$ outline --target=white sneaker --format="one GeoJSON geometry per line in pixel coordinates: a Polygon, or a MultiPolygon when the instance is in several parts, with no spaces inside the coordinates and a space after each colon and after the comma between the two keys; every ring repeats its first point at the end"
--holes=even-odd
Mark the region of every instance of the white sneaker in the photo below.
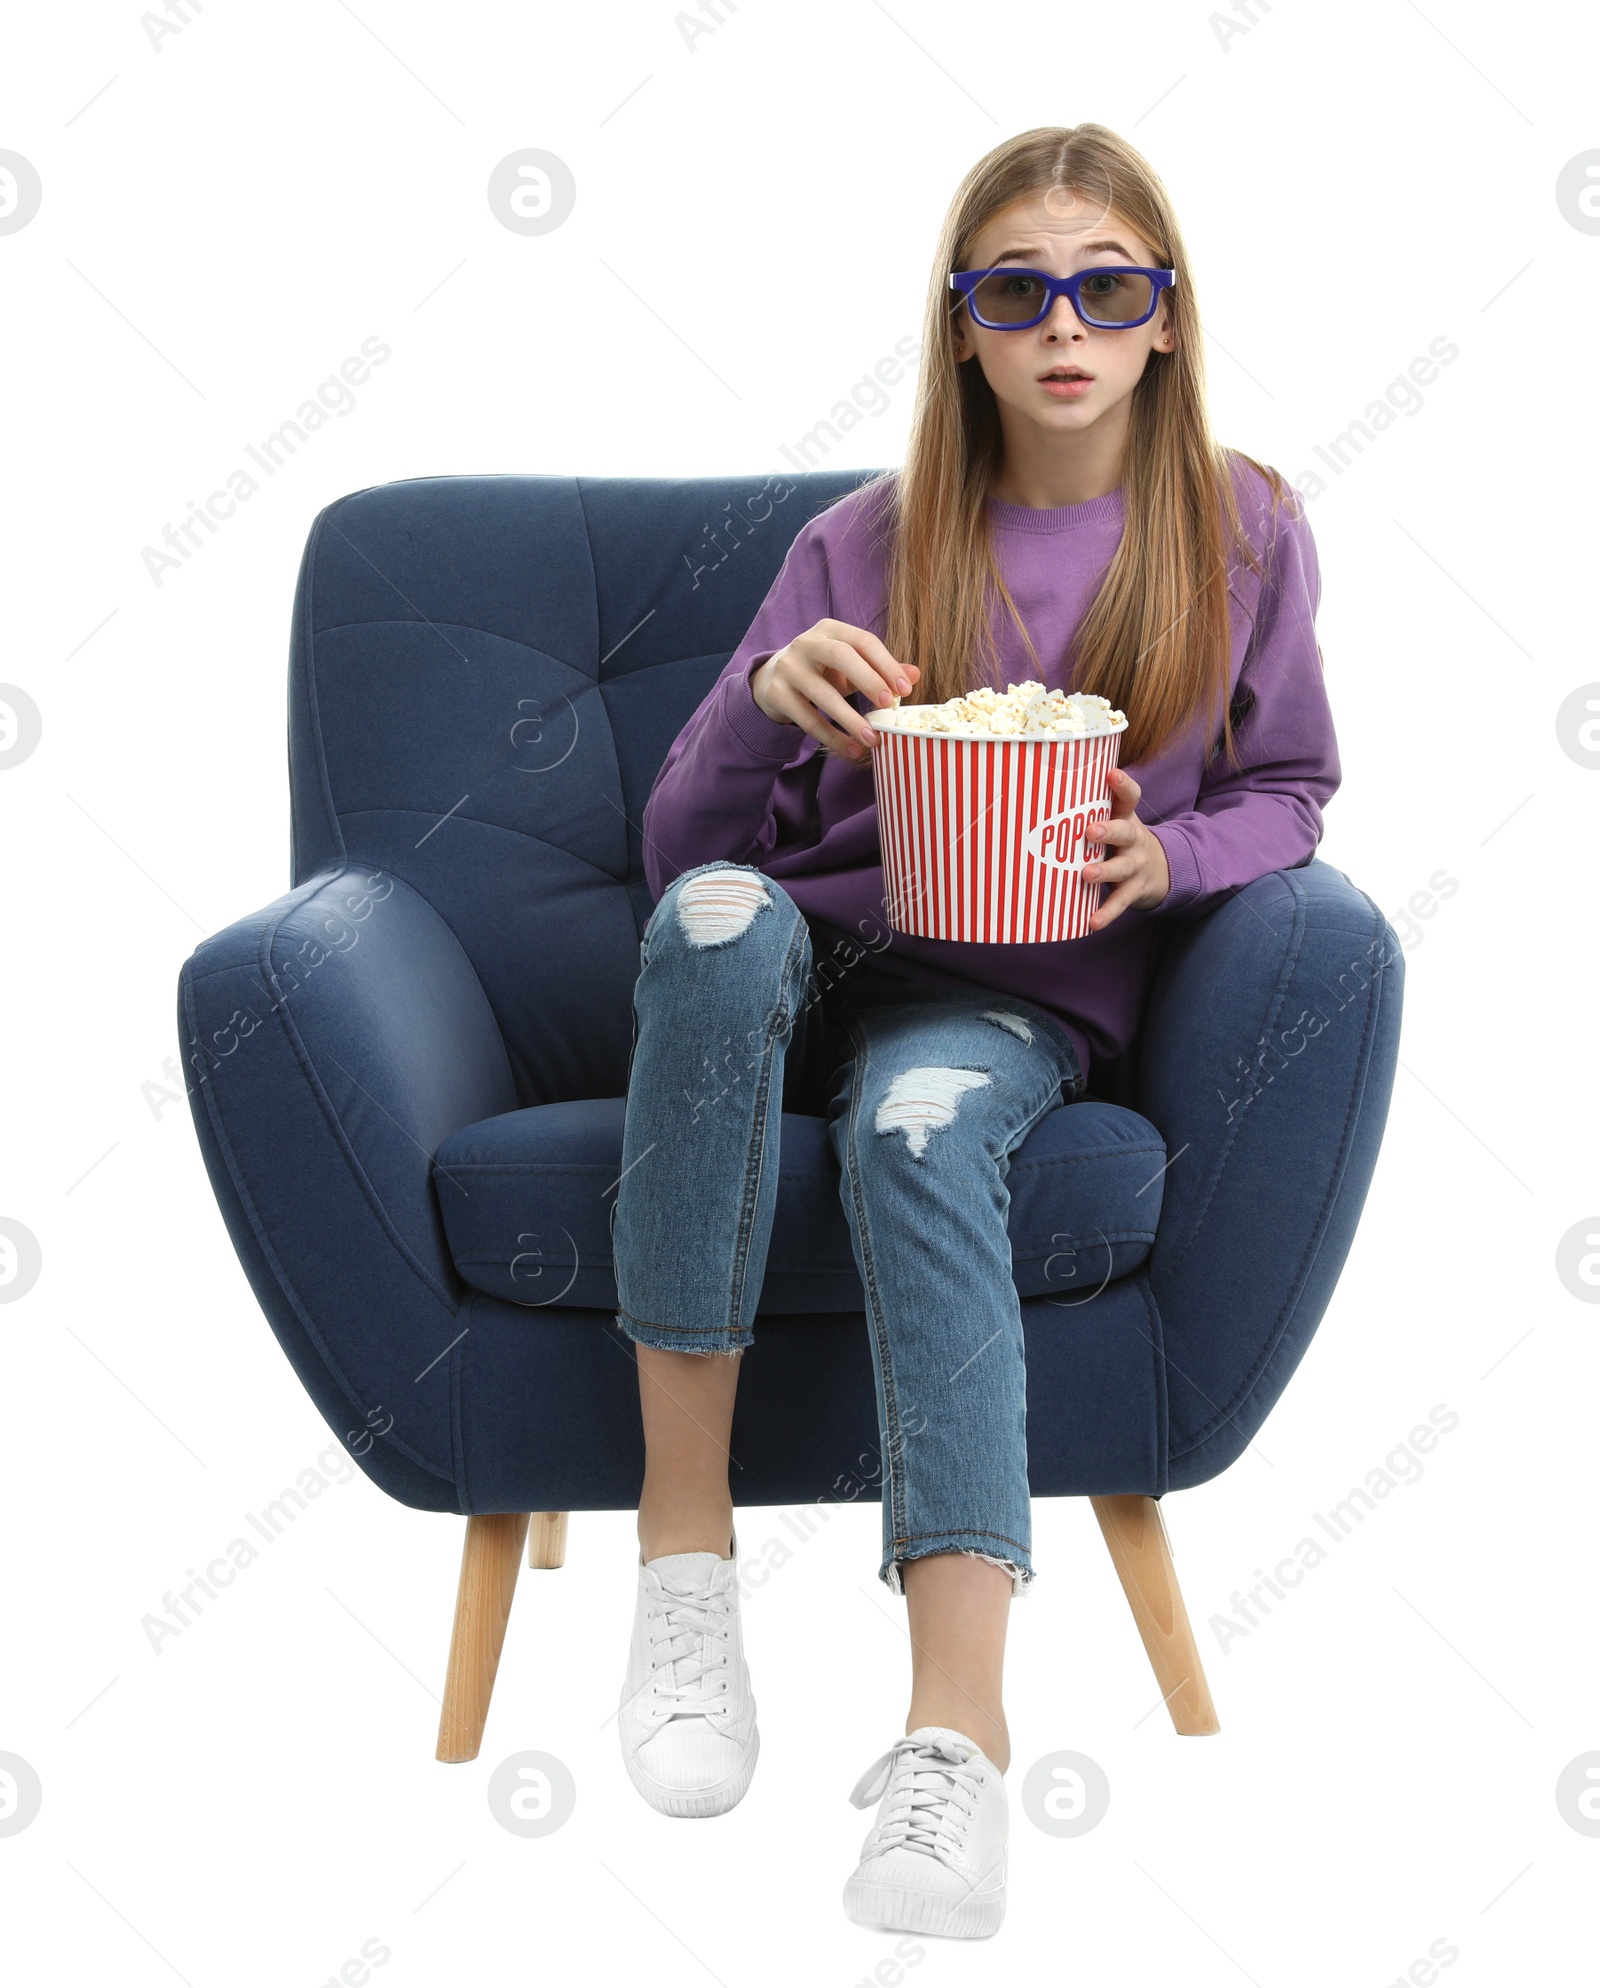
{"type": "Polygon", "coordinates": [[[844,1888],[845,1912],[856,1923],[877,1928],[955,1937],[986,1937],[997,1931],[1005,1914],[1008,1804],[1002,1773],[966,1735],[948,1727],[922,1726],[898,1740],[861,1778],[849,1798],[860,1809],[882,1796],[875,1823],[864,1844],[860,1864],[844,1888]]]}
{"type": "Polygon", "coordinates": [[[739,1605],[737,1533],[727,1559],[710,1552],[678,1553],[639,1563],[634,1625],[618,1723],[625,1768],[644,1799],[664,1815],[709,1817],[732,1808],[747,1791],[759,1751],[755,1704],[743,1651],[739,1605]]]}

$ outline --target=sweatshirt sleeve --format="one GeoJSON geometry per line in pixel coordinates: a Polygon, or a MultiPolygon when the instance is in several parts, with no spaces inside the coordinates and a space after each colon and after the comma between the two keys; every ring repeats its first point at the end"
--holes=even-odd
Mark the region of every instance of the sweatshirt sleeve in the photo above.
{"type": "Polygon", "coordinates": [[[643,862],[651,893],[657,901],[681,872],[710,861],[751,862],[764,852],[775,836],[774,790],[782,769],[822,750],[820,742],[797,726],[768,717],[754,702],[749,678],[772,654],[831,612],[827,550],[813,518],[802,527],[751,626],[718,679],[668,751],[643,812],[643,862]]]}
{"type": "Polygon", "coordinates": [[[1159,915],[1202,917],[1217,907],[1225,896],[1264,875],[1310,861],[1322,834],[1322,807],[1340,785],[1341,771],[1314,617],[1320,596],[1319,566],[1303,500],[1292,496],[1288,506],[1273,511],[1277,529],[1269,537],[1253,627],[1234,694],[1236,771],[1220,748],[1202,777],[1194,808],[1147,824],[1164,848],[1170,872],[1169,894],[1153,910],[1159,915]]]}

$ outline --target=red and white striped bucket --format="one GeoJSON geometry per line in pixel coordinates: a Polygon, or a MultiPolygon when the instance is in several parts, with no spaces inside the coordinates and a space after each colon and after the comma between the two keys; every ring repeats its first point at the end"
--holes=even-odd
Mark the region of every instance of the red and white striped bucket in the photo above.
{"type": "Polygon", "coordinates": [[[1082,878],[1083,864],[1109,851],[1084,845],[1085,830],[1110,816],[1110,774],[1117,764],[1119,737],[1127,723],[1094,735],[969,737],[894,727],[897,709],[871,713],[882,736],[872,755],[889,927],[909,935],[979,943],[1043,943],[1086,936],[1105,885],[1082,878]]]}

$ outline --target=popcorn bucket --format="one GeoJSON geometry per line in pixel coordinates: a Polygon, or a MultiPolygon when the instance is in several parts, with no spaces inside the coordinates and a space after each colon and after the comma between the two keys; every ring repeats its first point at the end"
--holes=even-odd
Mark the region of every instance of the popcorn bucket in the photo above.
{"type": "Polygon", "coordinates": [[[1126,718],[1107,730],[1079,735],[971,736],[906,727],[897,707],[867,713],[882,736],[872,755],[889,928],[910,935],[978,943],[1046,943],[1086,936],[1105,885],[1083,879],[1083,865],[1105,852],[1085,845],[1086,829],[1110,816],[1110,780],[1126,718]]]}

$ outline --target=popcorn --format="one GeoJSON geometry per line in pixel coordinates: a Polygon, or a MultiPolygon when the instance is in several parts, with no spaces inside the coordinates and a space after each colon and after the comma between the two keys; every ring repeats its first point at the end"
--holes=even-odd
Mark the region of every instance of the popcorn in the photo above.
{"type": "Polygon", "coordinates": [[[1104,696],[1048,690],[1038,680],[1027,680],[1009,685],[1003,694],[987,686],[937,705],[901,706],[898,697],[893,708],[872,710],[866,715],[883,730],[930,732],[961,738],[995,737],[1054,738],[1095,736],[1125,728],[1126,714],[1113,708],[1104,696]]]}

